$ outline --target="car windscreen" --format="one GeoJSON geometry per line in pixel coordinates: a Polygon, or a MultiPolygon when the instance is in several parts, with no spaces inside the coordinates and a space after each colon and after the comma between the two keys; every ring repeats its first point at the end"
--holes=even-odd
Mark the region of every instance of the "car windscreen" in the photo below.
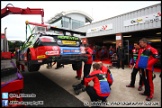
{"type": "Polygon", "coordinates": [[[70,36],[66,36],[52,35],[41,35],[43,36],[39,37],[39,39],[41,42],[41,43],[45,45],[45,44],[49,44],[47,45],[52,44],[50,45],[56,44],[60,46],[80,46],[81,42],[79,38],[70,36]]]}

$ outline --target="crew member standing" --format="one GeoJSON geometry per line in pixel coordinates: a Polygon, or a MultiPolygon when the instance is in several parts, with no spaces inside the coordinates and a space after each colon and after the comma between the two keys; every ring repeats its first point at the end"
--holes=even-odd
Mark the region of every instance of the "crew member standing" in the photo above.
{"type": "Polygon", "coordinates": [[[117,55],[117,65],[118,69],[119,69],[121,65],[122,69],[124,69],[124,65],[125,57],[125,51],[121,43],[120,44],[119,42],[118,47],[116,51],[117,55]]]}
{"type": "Polygon", "coordinates": [[[89,75],[91,68],[93,60],[93,55],[92,57],[93,51],[89,46],[88,44],[86,45],[85,46],[86,54],[88,58],[89,59],[85,62],[84,67],[84,71],[83,69],[84,74],[83,79],[81,83],[84,84],[84,78],[89,75]]]}
{"type": "Polygon", "coordinates": [[[154,93],[154,86],[152,78],[153,77],[152,73],[153,75],[153,67],[155,63],[157,63],[160,56],[159,55],[157,49],[153,48],[152,46],[148,44],[148,42],[146,38],[142,38],[139,42],[140,46],[143,49],[141,50],[140,50],[138,54],[138,58],[136,63],[139,68],[142,68],[142,78],[144,82],[145,87],[145,91],[143,93],[139,93],[142,95],[146,95],[147,96],[146,100],[148,101],[152,100],[154,93]]]}
{"type": "Polygon", "coordinates": [[[134,43],[134,49],[132,50],[133,56],[133,61],[130,65],[132,69],[133,68],[131,75],[131,81],[129,85],[126,85],[126,87],[135,87],[135,82],[137,73],[139,70],[139,75],[140,77],[138,90],[141,91],[142,89],[142,83],[143,85],[142,80],[142,73],[140,69],[138,67],[137,69],[136,61],[138,57],[138,53],[140,49],[140,47],[138,43],[134,43]]]}
{"type": "Polygon", "coordinates": [[[83,78],[80,84],[74,85],[73,86],[73,87],[77,86],[81,86],[84,85],[84,78],[89,75],[91,68],[91,67],[93,60],[93,55],[92,57],[93,52],[91,48],[90,49],[89,45],[85,45],[86,54],[88,58],[88,60],[84,63],[84,67],[83,71],[84,73],[83,78]]]}

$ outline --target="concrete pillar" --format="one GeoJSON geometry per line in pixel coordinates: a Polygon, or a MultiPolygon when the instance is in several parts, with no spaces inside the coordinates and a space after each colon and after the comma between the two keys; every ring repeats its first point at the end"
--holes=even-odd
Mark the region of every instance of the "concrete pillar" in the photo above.
{"type": "Polygon", "coordinates": [[[116,48],[117,48],[119,43],[123,43],[123,38],[121,33],[117,33],[116,36],[116,48]]]}

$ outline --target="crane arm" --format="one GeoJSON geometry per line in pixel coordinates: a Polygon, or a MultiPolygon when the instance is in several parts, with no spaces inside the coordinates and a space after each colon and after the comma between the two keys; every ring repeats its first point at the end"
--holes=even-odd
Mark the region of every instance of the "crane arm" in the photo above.
{"type": "Polygon", "coordinates": [[[44,14],[44,10],[40,8],[28,8],[28,7],[23,9],[23,8],[14,7],[8,6],[4,7],[6,8],[1,9],[1,18],[2,18],[10,14],[17,14],[32,15],[41,15],[42,19],[42,25],[44,21],[43,22],[44,14]]]}

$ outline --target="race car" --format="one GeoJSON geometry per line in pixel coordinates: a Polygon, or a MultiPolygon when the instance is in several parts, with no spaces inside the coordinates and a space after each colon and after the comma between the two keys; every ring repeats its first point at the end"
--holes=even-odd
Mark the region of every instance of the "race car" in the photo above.
{"type": "Polygon", "coordinates": [[[58,62],[62,64],[77,64],[78,62],[87,61],[87,57],[85,53],[85,48],[81,41],[81,39],[73,35],[76,35],[85,36],[85,33],[81,32],[64,29],[60,28],[52,27],[48,27],[48,30],[46,25],[44,28],[36,25],[35,31],[38,31],[36,32],[31,34],[25,43],[22,45],[20,55],[20,63],[23,64],[27,65],[28,71],[30,72],[37,71],[39,70],[41,65],[53,62],[58,62]]]}

